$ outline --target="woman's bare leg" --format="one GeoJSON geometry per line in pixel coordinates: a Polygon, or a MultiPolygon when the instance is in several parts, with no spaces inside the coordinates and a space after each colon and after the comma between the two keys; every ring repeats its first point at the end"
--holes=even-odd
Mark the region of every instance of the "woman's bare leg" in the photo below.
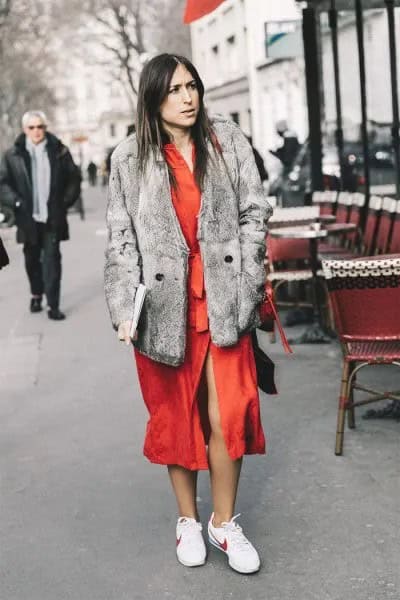
{"type": "Polygon", "coordinates": [[[212,494],[214,509],[214,518],[213,525],[219,527],[222,522],[227,522],[233,517],[242,461],[242,459],[232,460],[228,454],[221,427],[219,407],[211,354],[209,351],[206,361],[206,377],[208,392],[208,411],[211,430],[208,451],[212,494]]]}
{"type": "Polygon", "coordinates": [[[197,510],[196,498],[197,492],[197,471],[192,471],[184,468],[178,465],[169,465],[168,470],[173,489],[176,497],[178,508],[179,516],[195,518],[198,522],[199,518],[197,510]]]}

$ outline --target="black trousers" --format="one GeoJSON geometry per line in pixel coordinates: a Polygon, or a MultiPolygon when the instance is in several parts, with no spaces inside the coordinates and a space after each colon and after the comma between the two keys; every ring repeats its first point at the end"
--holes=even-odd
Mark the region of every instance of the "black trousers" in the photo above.
{"type": "Polygon", "coordinates": [[[31,292],[33,296],[41,296],[45,293],[48,306],[53,309],[59,309],[61,274],[61,262],[60,243],[55,234],[48,230],[46,225],[42,223],[36,223],[37,233],[36,243],[32,243],[26,242],[23,249],[25,258],[25,265],[30,284],[31,292]]]}

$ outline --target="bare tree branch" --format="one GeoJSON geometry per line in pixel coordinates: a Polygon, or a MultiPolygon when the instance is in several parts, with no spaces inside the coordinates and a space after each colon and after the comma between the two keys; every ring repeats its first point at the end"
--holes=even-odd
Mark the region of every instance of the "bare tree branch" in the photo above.
{"type": "MultiPolygon", "coordinates": [[[[111,67],[114,71],[114,78],[127,93],[131,104],[135,104],[137,96],[138,81],[145,57],[160,50],[168,51],[171,39],[180,39],[180,43],[175,46],[172,51],[188,54],[189,46],[189,29],[181,24],[180,20],[185,0],[81,0],[82,3],[87,17],[87,31],[94,27],[98,34],[92,37],[93,49],[101,48],[109,58],[111,67]]],[[[108,59],[103,56],[99,56],[95,59],[97,64],[104,64],[108,59]]],[[[80,0],[69,0],[73,2],[80,0]]]]}

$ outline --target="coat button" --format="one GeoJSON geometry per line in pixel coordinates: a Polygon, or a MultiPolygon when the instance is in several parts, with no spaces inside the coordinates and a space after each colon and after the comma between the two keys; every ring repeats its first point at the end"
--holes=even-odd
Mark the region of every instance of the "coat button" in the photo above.
{"type": "Polygon", "coordinates": [[[155,275],[155,279],[158,281],[162,281],[164,279],[164,275],[162,273],[158,273],[155,275]]]}
{"type": "Polygon", "coordinates": [[[226,263],[232,263],[233,261],[233,257],[230,255],[226,255],[224,259],[226,263]]]}

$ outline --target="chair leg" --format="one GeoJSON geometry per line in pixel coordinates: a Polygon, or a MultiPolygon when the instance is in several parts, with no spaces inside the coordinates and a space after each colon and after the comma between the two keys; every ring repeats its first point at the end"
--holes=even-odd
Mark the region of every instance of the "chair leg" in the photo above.
{"type": "Polygon", "coordinates": [[[345,422],[345,416],[348,398],[348,383],[349,371],[350,367],[348,362],[344,361],[343,366],[341,386],[339,400],[337,420],[336,440],[335,451],[335,455],[342,455],[343,447],[344,428],[345,422]]]}
{"type": "MultiPolygon", "coordinates": [[[[351,406],[354,400],[354,389],[353,387],[355,383],[355,378],[354,376],[351,386],[349,390],[349,402],[350,406],[349,406],[347,411],[348,413],[347,418],[348,416],[348,425],[349,429],[355,429],[356,426],[355,421],[355,413],[354,406],[351,406]]],[[[352,363],[350,366],[351,371],[353,370],[354,366],[352,363]]]]}
{"type": "Polygon", "coordinates": [[[328,288],[325,280],[317,279],[320,284],[321,292],[323,293],[324,301],[324,305],[321,304],[323,317],[324,326],[334,333],[335,327],[333,313],[328,288]]]}

